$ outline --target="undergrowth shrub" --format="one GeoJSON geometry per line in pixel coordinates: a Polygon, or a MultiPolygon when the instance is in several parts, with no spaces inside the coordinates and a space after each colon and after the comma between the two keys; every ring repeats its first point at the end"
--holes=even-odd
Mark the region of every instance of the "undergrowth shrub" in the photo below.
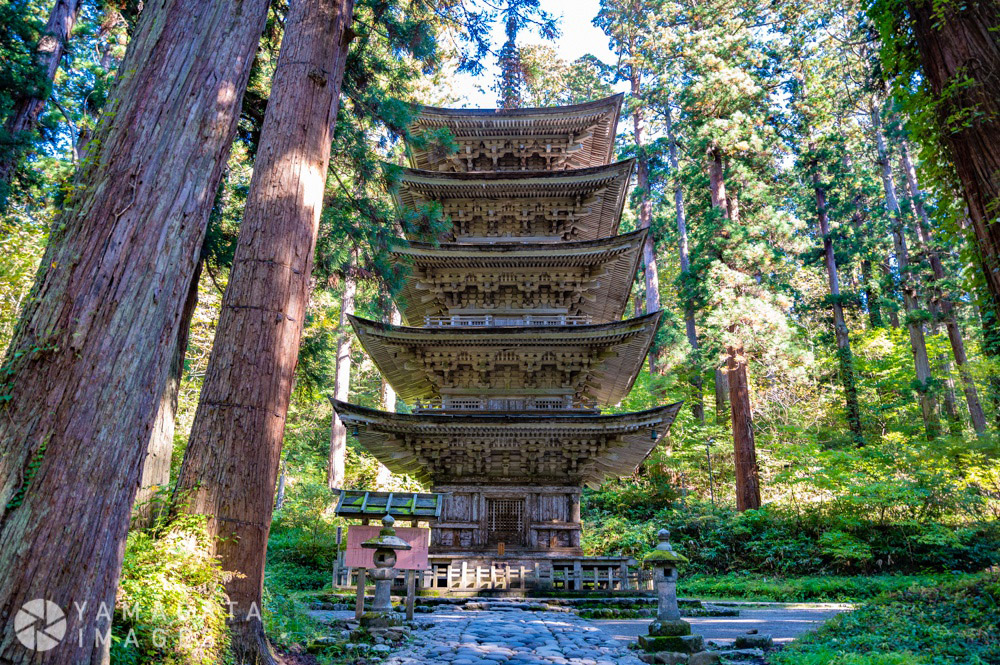
{"type": "Polygon", "coordinates": [[[883,595],[852,612],[841,614],[825,624],[816,632],[805,636],[772,657],[771,665],[995,665],[1000,659],[1000,577],[992,575],[984,578],[961,579],[930,588],[916,588],[883,595]]]}
{"type": "Polygon", "coordinates": [[[639,557],[656,545],[656,532],[661,528],[669,528],[674,547],[690,559],[688,571],[709,574],[736,572],[789,575],[951,572],[975,572],[1000,563],[1000,522],[979,521],[951,524],[913,520],[882,522],[818,510],[806,512],[774,507],[740,512],[699,503],[675,508],[661,508],[649,519],[637,519],[609,511],[607,497],[585,500],[584,551],[589,555],[629,555],[639,557]]]}
{"type": "Polygon", "coordinates": [[[755,601],[794,602],[818,601],[829,602],[852,602],[870,599],[887,592],[894,592],[916,587],[933,587],[955,578],[950,574],[851,576],[824,575],[793,577],[779,577],[756,574],[730,573],[725,575],[682,574],[678,582],[678,593],[699,598],[745,599],[755,601]]]}
{"type": "Polygon", "coordinates": [[[336,533],[337,521],[327,514],[327,510],[331,503],[331,496],[325,482],[311,480],[307,482],[300,482],[289,495],[290,499],[275,513],[268,543],[268,555],[265,573],[265,584],[274,588],[292,591],[309,591],[321,589],[331,583],[332,566],[336,552],[336,533]]]}
{"type": "Polygon", "coordinates": [[[127,539],[120,583],[113,616],[111,662],[123,665],[150,663],[178,665],[212,665],[231,662],[228,631],[226,625],[227,609],[224,585],[228,574],[221,570],[217,558],[209,554],[205,517],[183,514],[170,519],[163,518],[150,528],[130,531],[127,539]]]}

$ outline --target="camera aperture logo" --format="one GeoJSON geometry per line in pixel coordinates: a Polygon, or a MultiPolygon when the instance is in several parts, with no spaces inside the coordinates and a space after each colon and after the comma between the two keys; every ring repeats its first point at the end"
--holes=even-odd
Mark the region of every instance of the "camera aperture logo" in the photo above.
{"type": "Polygon", "coordinates": [[[35,599],[25,603],[14,616],[14,628],[17,639],[27,648],[40,652],[48,651],[58,645],[66,634],[67,624],[65,615],[61,608],[51,601],[43,599],[35,599]]]}

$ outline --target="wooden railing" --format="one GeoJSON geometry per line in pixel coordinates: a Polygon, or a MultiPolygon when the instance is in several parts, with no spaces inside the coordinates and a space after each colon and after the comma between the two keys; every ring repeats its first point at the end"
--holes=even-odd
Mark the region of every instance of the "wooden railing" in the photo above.
{"type": "Polygon", "coordinates": [[[425,326],[434,328],[447,327],[511,327],[534,326],[570,326],[589,325],[592,321],[591,316],[567,315],[534,315],[512,316],[477,315],[456,315],[452,316],[425,316],[425,326]]]}
{"type": "MultiPolygon", "coordinates": [[[[445,562],[431,561],[428,569],[417,572],[417,583],[420,588],[460,591],[532,589],[550,589],[558,591],[582,591],[586,590],[619,591],[654,591],[653,571],[630,566],[623,560],[602,561],[596,558],[584,557],[573,557],[569,559],[557,560],[541,565],[536,562],[473,561],[455,560],[445,562]]],[[[340,569],[334,581],[334,586],[355,588],[356,580],[354,569],[340,569]]],[[[397,581],[402,583],[403,576],[397,581]]]]}
{"type": "Polygon", "coordinates": [[[570,397],[462,397],[446,396],[442,400],[430,401],[419,401],[415,403],[415,408],[419,411],[561,411],[565,410],[586,411],[596,411],[596,402],[589,400],[575,400],[570,397]]]}

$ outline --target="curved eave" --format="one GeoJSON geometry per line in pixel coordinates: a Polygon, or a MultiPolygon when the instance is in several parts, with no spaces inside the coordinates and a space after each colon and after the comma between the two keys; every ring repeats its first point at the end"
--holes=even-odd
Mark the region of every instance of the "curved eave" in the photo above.
{"type": "MultiPolygon", "coordinates": [[[[618,403],[628,394],[646,357],[662,313],[655,312],[643,317],[603,324],[580,326],[543,326],[472,328],[416,328],[376,322],[351,316],[350,320],[360,341],[383,375],[401,398],[409,402],[440,398],[439,388],[432,375],[416,367],[416,352],[432,349],[434,354],[459,354],[474,349],[489,348],[511,352],[534,353],[584,348],[599,351],[599,357],[589,373],[580,377],[580,385],[574,387],[578,398],[589,398],[606,405],[618,403]]],[[[491,392],[489,388],[483,387],[484,394],[491,392]]]]}
{"type": "MultiPolygon", "coordinates": [[[[615,136],[624,94],[620,93],[609,97],[580,104],[566,106],[510,109],[466,109],[446,108],[409,104],[416,116],[409,128],[411,134],[418,134],[422,131],[448,128],[457,139],[480,137],[524,137],[555,132],[561,133],[570,132],[577,133],[593,126],[593,132],[583,142],[582,148],[587,154],[584,158],[585,163],[593,165],[606,163],[612,159],[615,136]]],[[[411,164],[418,168],[429,168],[438,162],[429,160],[426,153],[408,144],[407,150],[411,164]]]]}
{"type": "Polygon", "coordinates": [[[392,194],[399,208],[417,209],[420,204],[432,201],[443,202],[453,200],[483,202],[507,198],[540,199],[584,199],[597,194],[601,198],[594,204],[595,209],[585,218],[596,220],[589,232],[577,240],[589,240],[614,236],[617,232],[635,160],[629,159],[608,165],[554,172],[545,171],[444,173],[414,169],[403,169],[398,189],[392,194]]]}
{"type": "MultiPolygon", "coordinates": [[[[426,483],[455,482],[456,465],[473,441],[486,452],[512,452],[538,463],[544,455],[551,468],[558,468],[561,461],[570,472],[558,481],[567,484],[599,485],[605,478],[629,474],[649,453],[669,430],[681,406],[681,402],[640,412],[600,416],[550,415],[544,417],[519,415],[503,416],[395,414],[331,400],[342,421],[357,429],[359,442],[393,472],[411,475],[426,483]],[[560,443],[546,448],[509,444],[547,438],[560,443]],[[604,442],[600,454],[593,454],[592,443],[596,438],[604,442]]],[[[464,480],[512,480],[504,475],[503,468],[464,475],[464,480]]],[[[536,481],[554,480],[536,477],[536,481]]]]}
{"type": "MultiPolygon", "coordinates": [[[[390,250],[397,261],[408,265],[422,276],[439,270],[451,272],[458,270],[496,274],[502,272],[516,274],[533,270],[573,267],[603,268],[604,276],[593,276],[600,286],[588,291],[576,314],[591,316],[596,322],[610,322],[620,319],[624,311],[641,256],[641,249],[647,235],[647,229],[605,239],[561,243],[555,247],[547,243],[445,244],[437,246],[426,243],[397,244],[390,250]]],[[[399,298],[403,317],[409,324],[420,324],[427,315],[440,315],[446,312],[445,304],[437,299],[429,300],[428,292],[418,287],[418,279],[406,279],[399,298]]]]}

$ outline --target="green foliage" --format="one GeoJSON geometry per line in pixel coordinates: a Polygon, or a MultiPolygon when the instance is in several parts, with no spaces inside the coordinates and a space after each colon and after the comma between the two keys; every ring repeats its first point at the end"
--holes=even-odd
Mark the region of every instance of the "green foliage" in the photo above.
{"type": "Polygon", "coordinates": [[[688,574],[682,571],[678,584],[679,592],[687,596],[700,598],[731,599],[765,602],[855,602],[870,599],[884,593],[936,586],[946,581],[956,579],[952,574],[843,576],[833,575],[785,577],[745,573],[729,573],[724,575],[688,574]]]}
{"type": "Polygon", "coordinates": [[[211,665],[230,662],[224,584],[229,574],[221,570],[217,560],[208,553],[204,516],[181,515],[175,518],[160,520],[153,528],[130,532],[127,540],[112,629],[113,642],[111,659],[113,663],[169,663],[173,665],[211,665]]]}
{"type": "Polygon", "coordinates": [[[632,520],[593,508],[595,502],[588,497],[583,546],[587,554],[642,556],[654,548],[658,529],[669,528],[676,551],[689,558],[688,572],[705,574],[748,573],[787,576],[827,573],[842,574],[977,571],[1000,563],[1000,525],[994,521],[948,526],[914,520],[886,523],[850,513],[814,509],[808,512],[773,507],[742,512],[700,505],[660,509],[650,519],[632,520]]]}
{"type": "Polygon", "coordinates": [[[0,349],[6,349],[12,336],[20,311],[28,296],[47,240],[48,230],[41,224],[22,223],[11,220],[0,220],[0,251],[4,259],[0,262],[0,349]]]}
{"type": "Polygon", "coordinates": [[[22,504],[25,496],[44,458],[44,454],[47,446],[47,441],[43,441],[36,452],[30,457],[22,475],[21,483],[16,492],[5,507],[5,511],[9,511],[18,507],[22,504]]]}
{"type": "Polygon", "coordinates": [[[1000,579],[994,577],[961,579],[930,588],[914,588],[881,596],[853,612],[842,614],[828,622],[815,633],[808,635],[772,657],[774,665],[934,665],[984,665],[1000,662],[1000,633],[995,629],[1000,623],[1000,579]]]}

